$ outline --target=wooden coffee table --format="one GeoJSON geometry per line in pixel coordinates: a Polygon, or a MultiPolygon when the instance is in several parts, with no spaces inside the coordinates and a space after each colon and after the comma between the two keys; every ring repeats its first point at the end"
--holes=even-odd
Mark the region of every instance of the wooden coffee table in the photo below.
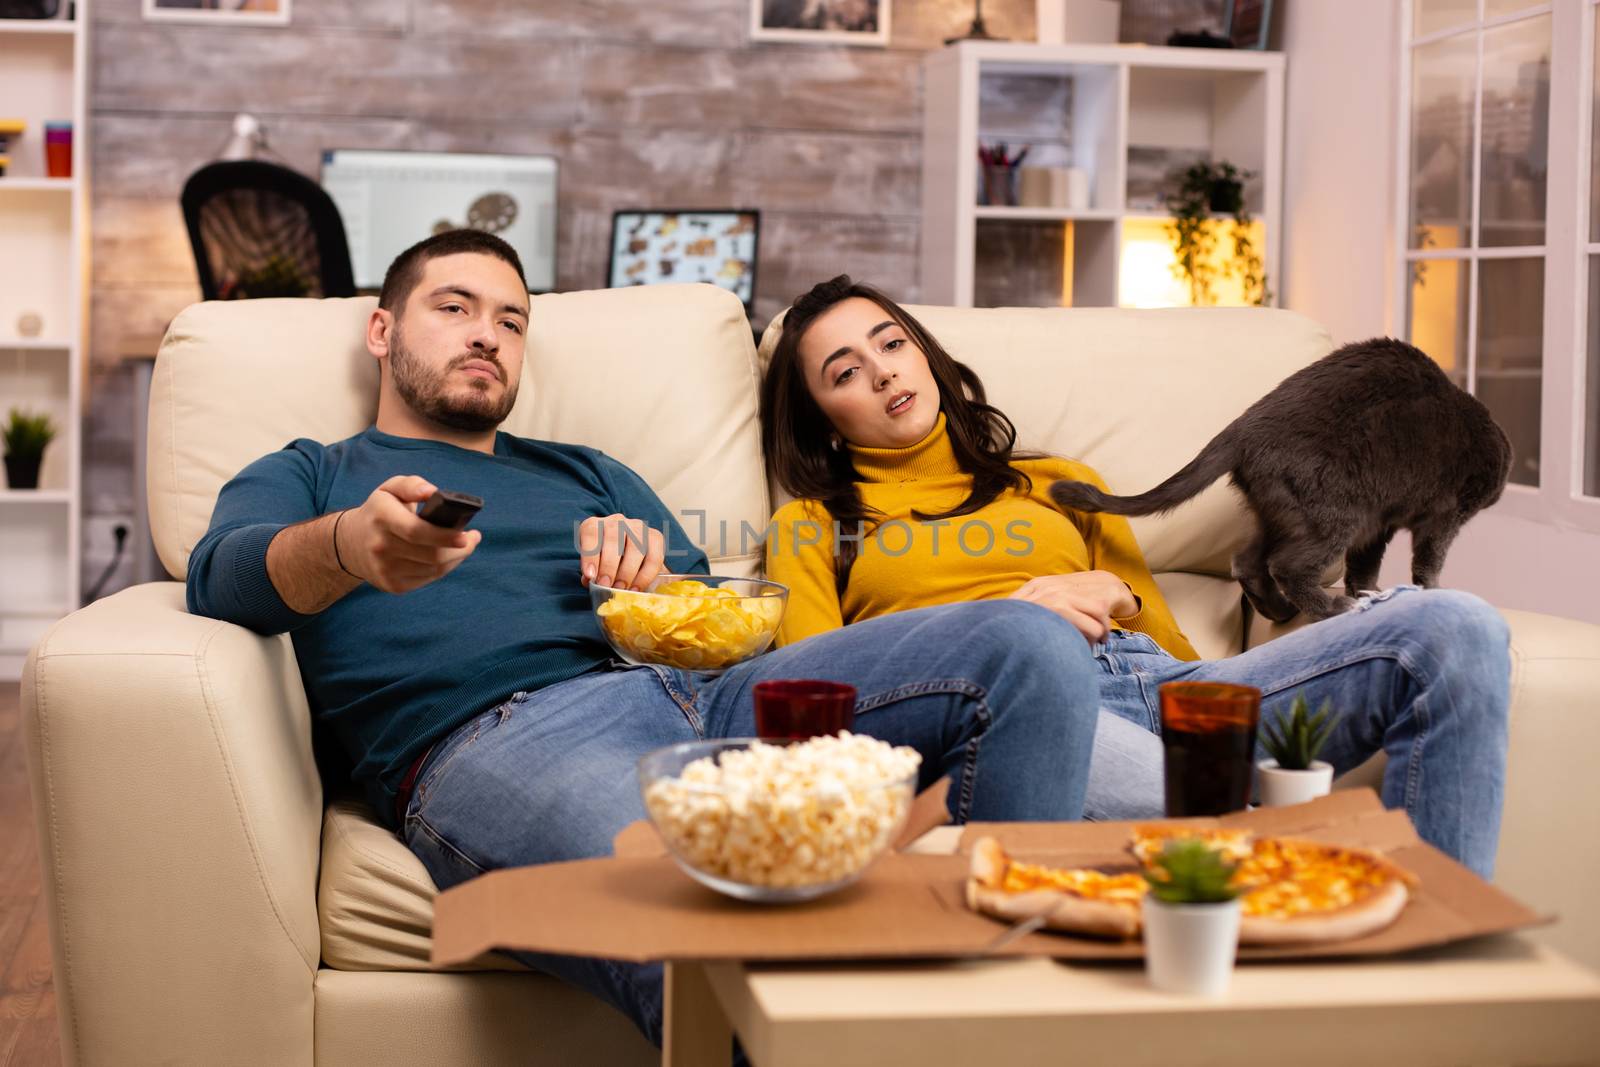
{"type": "MultiPolygon", "coordinates": [[[[1141,965],[1072,963],[1042,958],[930,963],[783,965],[672,963],[667,968],[667,1032],[663,1063],[673,1067],[727,1064],[734,1031],[756,1067],[869,1067],[901,1063],[925,1067],[1069,1062],[1123,1066],[1217,1063],[1237,1067],[1408,1065],[1551,1065],[1600,1063],[1600,976],[1522,935],[1502,935],[1450,947],[1375,960],[1253,963],[1237,968],[1227,997],[1214,1001],[1158,993],[1147,984],[1141,965]]],[[[954,846],[950,831],[933,831],[917,847],[931,851],[954,846]]]]}

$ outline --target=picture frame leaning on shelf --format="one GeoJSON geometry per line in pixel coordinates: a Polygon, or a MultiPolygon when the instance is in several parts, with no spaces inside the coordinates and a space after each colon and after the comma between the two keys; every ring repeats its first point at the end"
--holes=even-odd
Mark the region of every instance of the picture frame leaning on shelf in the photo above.
{"type": "Polygon", "coordinates": [[[290,20],[291,0],[142,0],[142,13],[145,20],[196,23],[287,26],[290,20]]]}
{"type": "Polygon", "coordinates": [[[1235,49],[1266,50],[1270,28],[1273,0],[1225,0],[1223,36],[1227,38],[1235,49]]]}
{"type": "Polygon", "coordinates": [[[854,45],[872,47],[888,47],[890,27],[890,0],[750,0],[750,40],[755,41],[854,45]]]}

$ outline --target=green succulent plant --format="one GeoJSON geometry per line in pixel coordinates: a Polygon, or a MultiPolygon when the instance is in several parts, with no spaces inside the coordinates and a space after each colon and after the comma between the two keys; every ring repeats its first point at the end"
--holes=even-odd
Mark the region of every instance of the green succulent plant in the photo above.
{"type": "Polygon", "coordinates": [[[1143,871],[1152,895],[1164,903],[1175,904],[1225,903],[1236,898],[1244,889],[1232,882],[1239,865],[1228,859],[1222,851],[1198,839],[1181,839],[1167,842],[1162,850],[1143,871]]]}
{"type": "Polygon", "coordinates": [[[1262,722],[1262,746],[1283,770],[1308,770],[1329,738],[1337,721],[1330,702],[1325,700],[1315,715],[1311,714],[1304,693],[1300,692],[1294,699],[1287,719],[1279,722],[1262,722]]]}
{"type": "Polygon", "coordinates": [[[9,457],[28,458],[38,458],[56,434],[56,429],[48,414],[31,414],[16,407],[9,410],[8,421],[0,432],[4,441],[4,454],[9,457]]]}

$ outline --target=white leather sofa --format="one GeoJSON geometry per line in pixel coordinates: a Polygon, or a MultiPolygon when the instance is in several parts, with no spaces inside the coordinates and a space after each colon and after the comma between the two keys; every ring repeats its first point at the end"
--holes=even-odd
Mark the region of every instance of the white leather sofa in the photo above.
{"type": "MultiPolygon", "coordinates": [[[[175,580],[129,589],[76,612],[54,628],[27,660],[23,704],[65,1058],[75,1065],[253,1065],[646,1064],[655,1055],[612,1010],[551,980],[494,962],[465,973],[434,973],[427,964],[433,888],[421,864],[354,799],[325,806],[310,747],[307,706],[290,642],[185,613],[182,586],[175,580]]],[[[773,506],[757,441],[757,356],[738,302],[707,286],[548,295],[534,300],[521,399],[508,431],[597,446],[636,468],[675,509],[701,509],[716,571],[754,572],[760,555],[738,542],[741,523],[762,529],[773,506]]],[[[1318,325],[1285,311],[960,310],[915,309],[955,355],[973,365],[1020,428],[1024,444],[1086,459],[1121,490],[1143,489],[1175,469],[1252,399],[1332,346],[1318,325]]],[[[370,299],[197,304],[173,323],[157,361],[150,413],[149,496],[154,535],[169,572],[180,578],[222,484],[248,461],[299,436],[333,441],[361,430],[375,414],[376,370],[361,342],[370,299]]],[[[1568,916],[1545,935],[1575,956],[1600,966],[1600,924],[1591,905],[1600,859],[1593,821],[1600,812],[1600,627],[1512,611],[1514,716],[1500,880],[1528,902],[1568,916]]],[[[1219,485],[1169,518],[1135,523],[1147,555],[1183,626],[1205,656],[1223,656],[1239,648],[1239,593],[1227,564],[1248,529],[1232,491],[1219,485]]]]}

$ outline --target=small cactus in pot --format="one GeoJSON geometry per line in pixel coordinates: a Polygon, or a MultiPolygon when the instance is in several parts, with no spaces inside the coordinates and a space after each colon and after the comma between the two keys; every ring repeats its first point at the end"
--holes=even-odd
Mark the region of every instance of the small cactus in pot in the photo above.
{"type": "Polygon", "coordinates": [[[1263,719],[1261,726],[1261,745],[1270,758],[1259,763],[1261,803],[1265,806],[1280,806],[1305,802],[1330,792],[1333,772],[1332,765],[1317,758],[1331,737],[1339,719],[1330,702],[1325,700],[1313,715],[1303,690],[1293,700],[1288,715],[1276,720],[1263,719]]]}
{"type": "Polygon", "coordinates": [[[1143,905],[1146,970],[1153,986],[1166,991],[1214,997],[1226,992],[1236,953],[1241,914],[1239,895],[1246,888],[1236,884],[1237,865],[1220,850],[1197,839],[1169,841],[1143,871],[1150,888],[1143,905]]]}

